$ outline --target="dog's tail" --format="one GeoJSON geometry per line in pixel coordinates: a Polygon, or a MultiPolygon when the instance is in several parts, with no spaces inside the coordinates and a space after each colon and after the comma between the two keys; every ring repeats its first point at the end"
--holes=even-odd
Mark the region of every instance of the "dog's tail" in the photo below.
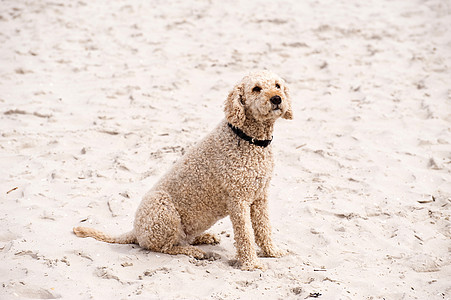
{"type": "Polygon", "coordinates": [[[102,232],[98,230],[86,227],[74,227],[73,230],[76,236],[85,238],[86,237],[91,237],[97,240],[109,243],[129,244],[133,244],[138,242],[133,231],[126,233],[116,237],[113,237],[102,232]]]}

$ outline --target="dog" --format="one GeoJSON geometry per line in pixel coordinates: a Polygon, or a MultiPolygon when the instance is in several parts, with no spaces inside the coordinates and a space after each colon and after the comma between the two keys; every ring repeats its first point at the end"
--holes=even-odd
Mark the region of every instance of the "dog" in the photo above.
{"type": "Polygon", "coordinates": [[[255,244],[259,246],[263,257],[280,257],[285,253],[275,246],[272,239],[268,210],[268,190],[274,166],[273,154],[271,145],[274,125],[278,118],[292,119],[293,115],[289,91],[284,80],[268,70],[250,73],[237,83],[225,101],[225,117],[216,128],[174,164],[172,168],[143,198],[137,210],[133,228],[130,232],[117,236],[111,236],[94,229],[76,226],[73,230],[78,237],[92,237],[98,240],[111,243],[135,243],[148,250],[169,254],[184,254],[199,259],[206,258],[206,253],[194,245],[205,244],[216,244],[220,241],[216,236],[204,232],[223,217],[229,216],[232,222],[237,256],[243,270],[265,269],[264,265],[258,260],[255,244]]]}

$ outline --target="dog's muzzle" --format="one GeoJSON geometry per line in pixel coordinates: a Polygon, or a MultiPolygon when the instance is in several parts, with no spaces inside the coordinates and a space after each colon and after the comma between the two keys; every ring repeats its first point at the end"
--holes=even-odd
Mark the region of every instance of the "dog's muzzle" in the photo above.
{"type": "Polygon", "coordinates": [[[278,110],[280,109],[279,105],[281,104],[282,100],[280,96],[277,95],[272,97],[271,96],[270,101],[272,105],[272,109],[274,110],[278,110]]]}
{"type": "Polygon", "coordinates": [[[270,102],[275,105],[280,105],[282,101],[281,97],[277,95],[275,96],[274,96],[270,98],[270,102]]]}

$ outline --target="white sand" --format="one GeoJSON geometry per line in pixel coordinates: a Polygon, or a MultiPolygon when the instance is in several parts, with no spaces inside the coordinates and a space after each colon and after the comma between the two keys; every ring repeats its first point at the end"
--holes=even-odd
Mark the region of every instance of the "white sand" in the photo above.
{"type": "Polygon", "coordinates": [[[444,0],[416,1],[344,1],[241,2],[205,1],[96,1],[0,1],[0,299],[36,298],[95,299],[304,299],[317,292],[321,299],[451,299],[450,215],[451,199],[451,2],[444,0]],[[243,272],[229,265],[235,254],[231,224],[226,218],[210,230],[222,237],[221,245],[202,248],[220,254],[222,259],[211,262],[150,252],[133,245],[112,245],[73,236],[71,227],[83,224],[119,234],[130,229],[139,199],[183,152],[216,125],[223,116],[222,104],[230,88],[248,71],[267,68],[287,79],[292,91],[295,120],[278,122],[273,143],[277,164],[271,187],[271,211],[275,240],[291,254],[279,259],[264,259],[269,271],[243,272]]]}

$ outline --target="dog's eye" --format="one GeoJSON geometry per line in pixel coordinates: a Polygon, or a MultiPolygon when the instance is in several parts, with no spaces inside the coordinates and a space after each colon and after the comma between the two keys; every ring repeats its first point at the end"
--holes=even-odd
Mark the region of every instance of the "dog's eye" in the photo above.
{"type": "Polygon", "coordinates": [[[261,87],[257,86],[256,86],[251,90],[254,92],[259,92],[263,89],[261,87]]]}
{"type": "Polygon", "coordinates": [[[280,89],[280,85],[277,83],[276,82],[275,87],[278,89],[280,89]]]}

